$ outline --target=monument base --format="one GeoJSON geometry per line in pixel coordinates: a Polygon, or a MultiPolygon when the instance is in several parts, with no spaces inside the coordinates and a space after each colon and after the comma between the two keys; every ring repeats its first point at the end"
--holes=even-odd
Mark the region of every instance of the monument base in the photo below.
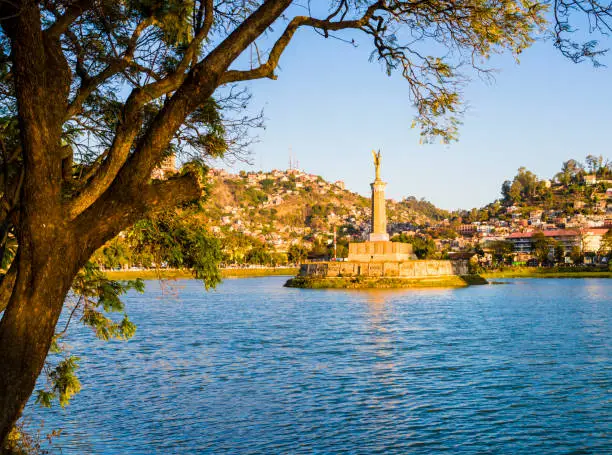
{"type": "MultiPolygon", "coordinates": [[[[381,240],[379,241],[371,241],[360,243],[349,243],[349,247],[348,262],[386,262],[415,260],[416,258],[413,252],[413,248],[411,244],[381,240]]],[[[384,234],[375,234],[379,236],[384,234]]]]}
{"type": "MultiPolygon", "coordinates": [[[[298,275],[286,282],[285,286],[297,288],[320,289],[350,289],[448,287],[469,286],[475,284],[488,284],[485,279],[477,275],[471,275],[468,261],[464,260],[451,261],[445,260],[415,260],[417,261],[361,262],[342,261],[316,262],[302,264],[298,275]]],[[[362,242],[355,245],[364,245],[362,242]]]]}
{"type": "Polygon", "coordinates": [[[372,242],[386,241],[387,243],[389,240],[389,234],[385,233],[372,233],[370,234],[369,235],[369,241],[372,242]]]}
{"type": "Polygon", "coordinates": [[[417,287],[453,287],[487,283],[485,279],[479,276],[470,274],[468,260],[411,260],[400,262],[365,262],[337,261],[308,263],[302,264],[298,275],[287,282],[285,286],[291,287],[320,289],[329,288],[394,288],[417,287]]]}
{"type": "Polygon", "coordinates": [[[297,276],[288,280],[285,284],[286,287],[309,289],[381,289],[404,288],[452,288],[488,284],[485,279],[477,275],[448,275],[444,276],[438,276],[418,278],[374,277],[333,277],[327,278],[308,276],[297,276]]]}

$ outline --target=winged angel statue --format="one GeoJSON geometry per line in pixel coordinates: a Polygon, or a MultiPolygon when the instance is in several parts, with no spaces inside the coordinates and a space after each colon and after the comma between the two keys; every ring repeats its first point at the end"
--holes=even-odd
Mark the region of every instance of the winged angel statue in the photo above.
{"type": "Polygon", "coordinates": [[[380,173],[381,157],[381,153],[379,149],[378,154],[376,151],[372,150],[372,155],[374,160],[375,172],[375,178],[377,181],[380,180],[380,173]]]}

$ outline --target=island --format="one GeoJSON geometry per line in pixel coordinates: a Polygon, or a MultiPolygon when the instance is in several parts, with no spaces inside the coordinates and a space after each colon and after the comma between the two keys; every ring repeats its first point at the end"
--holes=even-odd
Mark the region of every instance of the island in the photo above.
{"type": "Polygon", "coordinates": [[[386,183],[381,180],[380,173],[382,156],[380,151],[372,151],[375,170],[375,180],[371,184],[372,197],[371,202],[371,228],[367,242],[350,242],[347,261],[306,262],[301,265],[297,276],[288,280],[284,286],[319,289],[324,288],[390,288],[413,287],[460,287],[475,284],[487,284],[486,279],[471,273],[468,260],[417,260],[411,244],[390,241],[387,226],[385,195],[386,183]]]}

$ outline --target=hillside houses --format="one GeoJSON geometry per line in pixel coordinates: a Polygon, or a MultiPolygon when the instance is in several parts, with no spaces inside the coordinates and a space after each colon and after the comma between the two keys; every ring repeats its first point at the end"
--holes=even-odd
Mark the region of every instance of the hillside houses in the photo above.
{"type": "MultiPolygon", "coordinates": [[[[246,172],[232,174],[220,169],[212,169],[207,173],[211,192],[206,211],[209,215],[209,225],[214,226],[214,232],[220,238],[239,234],[264,243],[269,248],[278,252],[287,252],[292,245],[311,245],[315,241],[326,243],[331,239],[335,228],[342,238],[356,240],[366,238],[369,231],[371,207],[368,198],[347,190],[342,180],[328,182],[319,176],[298,169],[246,172]]],[[[429,218],[412,209],[403,201],[399,203],[388,200],[389,222],[421,224],[430,224],[429,218]]]]}
{"type": "MultiPolygon", "coordinates": [[[[567,255],[578,250],[584,254],[598,254],[601,248],[603,235],[612,227],[612,188],[608,188],[605,179],[595,178],[594,183],[586,177],[582,186],[574,183],[572,188],[565,188],[557,181],[540,181],[556,195],[540,203],[517,200],[513,203],[499,201],[482,209],[450,213],[441,210],[423,200],[407,197],[398,202],[387,199],[389,233],[420,237],[434,241],[437,257],[446,257],[451,252],[464,252],[488,249],[500,242],[511,242],[515,254],[525,258],[533,254],[533,237],[540,231],[567,255]]],[[[347,190],[342,180],[328,182],[319,176],[297,169],[231,173],[224,170],[211,169],[208,174],[212,196],[207,203],[208,224],[220,239],[237,235],[245,236],[278,253],[286,253],[292,245],[307,246],[326,245],[332,240],[334,229],[343,240],[358,241],[368,237],[370,222],[370,202],[368,198],[347,190]]]]}
{"type": "Polygon", "coordinates": [[[590,228],[588,229],[583,229],[580,231],[581,237],[581,248],[584,253],[597,253],[601,251],[602,245],[602,240],[604,236],[608,231],[608,228],[590,228]]]}

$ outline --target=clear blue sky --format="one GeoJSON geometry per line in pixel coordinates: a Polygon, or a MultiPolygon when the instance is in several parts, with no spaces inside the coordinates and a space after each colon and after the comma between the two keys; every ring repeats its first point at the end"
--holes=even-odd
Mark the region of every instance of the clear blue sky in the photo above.
{"type": "MultiPolygon", "coordinates": [[[[328,180],[345,180],[348,189],[367,195],[373,172],[370,150],[381,148],[383,155],[382,176],[388,182],[387,197],[399,199],[404,196],[424,197],[444,209],[470,208],[483,205],[497,198],[503,181],[512,177],[520,166],[525,166],[541,177],[551,177],[560,169],[562,161],[572,158],[582,160],[589,153],[612,158],[610,139],[612,135],[612,67],[595,69],[590,63],[574,64],[562,57],[549,42],[540,42],[523,53],[518,65],[511,56],[495,57],[490,64],[499,70],[493,83],[485,82],[474,74],[464,93],[470,108],[463,118],[459,141],[450,145],[434,144],[419,145],[419,131],[410,127],[415,111],[409,99],[407,83],[398,75],[388,77],[377,62],[368,62],[370,48],[365,41],[357,49],[336,40],[323,38],[306,29],[299,32],[281,59],[277,81],[266,80],[249,83],[253,95],[252,110],[264,109],[267,129],[257,132],[260,141],[252,147],[252,166],[242,163],[224,166],[231,171],[287,169],[290,146],[303,171],[321,175],[328,180]]],[[[602,61],[612,66],[609,56],[602,61]]]]}

